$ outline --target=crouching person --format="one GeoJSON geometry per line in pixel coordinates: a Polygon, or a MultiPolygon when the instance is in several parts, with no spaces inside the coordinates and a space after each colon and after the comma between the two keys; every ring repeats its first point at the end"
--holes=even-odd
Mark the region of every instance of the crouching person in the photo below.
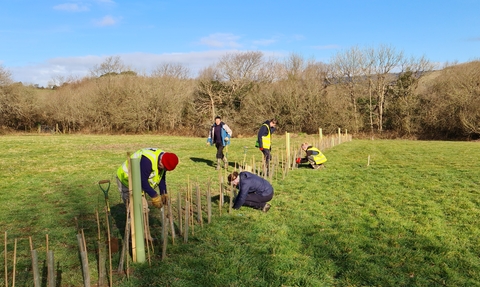
{"type": "Polygon", "coordinates": [[[234,172],[228,176],[228,182],[239,189],[239,192],[234,201],[233,208],[236,209],[240,209],[241,206],[246,206],[266,212],[269,210],[271,205],[267,203],[273,198],[274,192],[272,185],[266,180],[256,175],[249,172],[234,172]]]}
{"type": "Polygon", "coordinates": [[[309,163],[310,165],[313,169],[317,169],[324,168],[324,164],[327,160],[325,156],[319,149],[314,147],[308,143],[304,143],[301,145],[301,149],[307,154],[304,158],[297,158],[296,161],[297,164],[305,163],[309,163]]]}
{"type": "MultiPolygon", "coordinates": [[[[140,172],[141,186],[144,193],[148,194],[152,201],[153,206],[160,208],[168,203],[167,193],[166,176],[167,171],[171,171],[175,169],[179,161],[176,154],[167,152],[157,148],[145,148],[135,152],[130,158],[140,158],[140,172]],[[159,187],[160,194],[157,193],[155,188],[159,187]]],[[[117,184],[122,200],[128,207],[130,194],[128,184],[129,179],[128,168],[128,159],[117,169],[117,184]]],[[[148,214],[149,210],[147,202],[143,194],[142,199],[143,212],[148,224],[148,214]]],[[[149,228],[145,229],[145,238],[153,242],[153,238],[150,235],[149,228]]],[[[131,221],[129,217],[127,224],[131,221]]]]}

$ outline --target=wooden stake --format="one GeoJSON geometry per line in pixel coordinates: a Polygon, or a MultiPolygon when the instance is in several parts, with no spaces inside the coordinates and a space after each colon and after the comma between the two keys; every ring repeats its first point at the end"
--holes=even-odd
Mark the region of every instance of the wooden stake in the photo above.
{"type": "Polygon", "coordinates": [[[165,211],[163,207],[161,208],[162,226],[162,259],[163,261],[166,257],[167,245],[168,238],[166,222],[165,217],[165,211]]]}
{"type": "MultiPolygon", "coordinates": [[[[87,257],[86,253],[84,249],[85,243],[83,242],[83,238],[81,234],[77,232],[77,240],[79,248],[82,265],[83,277],[84,285],[85,287],[90,286],[90,281],[88,265],[87,257]]],[[[50,269],[50,264],[49,266],[49,271],[50,269]]]]}
{"type": "Polygon", "coordinates": [[[168,215],[170,224],[172,240],[172,244],[175,244],[175,234],[174,223],[172,209],[170,196],[168,199],[168,215]]]}
{"type": "Polygon", "coordinates": [[[179,232],[180,236],[183,235],[183,231],[182,216],[182,208],[181,199],[181,195],[180,190],[177,195],[178,208],[179,226],[179,232]]]}
{"type": "Polygon", "coordinates": [[[201,198],[199,186],[198,182],[197,181],[196,190],[196,195],[197,213],[197,222],[203,227],[202,209],[201,204],[201,198]]]}
{"type": "Polygon", "coordinates": [[[189,207],[189,215],[192,215],[188,217],[190,218],[189,224],[191,227],[192,232],[192,236],[194,236],[194,229],[195,225],[194,222],[194,218],[193,213],[194,215],[193,209],[194,211],[193,202],[193,194],[192,187],[191,184],[189,190],[188,194],[189,194],[188,200],[190,204],[189,207]]]}
{"type": "Polygon", "coordinates": [[[13,266],[12,283],[12,287],[15,287],[16,264],[16,258],[17,242],[17,238],[15,238],[14,241],[14,251],[13,266]]]}
{"type": "Polygon", "coordinates": [[[131,177],[132,173],[131,164],[131,157],[130,153],[127,153],[128,167],[128,172],[129,176],[128,180],[129,188],[129,194],[128,207],[130,210],[130,232],[131,232],[130,236],[132,248],[132,257],[134,262],[136,262],[136,248],[135,227],[135,220],[133,202],[133,182],[131,177]]]}
{"type": "Polygon", "coordinates": [[[33,277],[34,283],[34,287],[40,287],[40,280],[38,266],[38,258],[36,250],[33,249],[33,245],[32,238],[30,235],[29,240],[31,254],[32,266],[33,277]]]}
{"type": "Polygon", "coordinates": [[[212,213],[211,206],[211,194],[210,183],[210,179],[209,179],[207,187],[207,219],[207,223],[210,224],[211,222],[211,217],[212,213]]]}
{"type": "Polygon", "coordinates": [[[34,287],[40,287],[40,279],[38,267],[38,258],[37,251],[35,250],[31,250],[32,264],[33,273],[34,287]]]}
{"type": "Polygon", "coordinates": [[[98,209],[95,209],[96,218],[97,226],[97,242],[98,262],[98,286],[102,286],[104,285],[105,275],[105,261],[103,243],[101,240],[101,236],[100,223],[98,209]]]}
{"type": "Polygon", "coordinates": [[[185,207],[185,222],[184,239],[184,243],[187,243],[188,241],[189,223],[190,205],[188,200],[186,200],[185,207]]]}
{"type": "MultiPolygon", "coordinates": [[[[47,259],[48,277],[48,286],[51,287],[55,287],[55,283],[54,268],[55,267],[54,262],[54,254],[52,250],[49,250],[47,254],[47,259]]],[[[85,287],[90,287],[90,283],[88,278],[88,285],[85,285],[85,287]]]]}
{"type": "MultiPolygon", "coordinates": [[[[142,212],[143,214],[143,222],[144,230],[147,250],[147,254],[149,265],[150,266],[151,266],[150,251],[150,247],[151,245],[153,250],[153,245],[151,241],[150,240],[151,237],[149,227],[148,216],[148,212],[142,212]]],[[[142,202],[144,199],[144,195],[142,195],[142,202]]],[[[162,208],[161,207],[163,213],[163,206],[162,208]]]]}
{"type": "Polygon", "coordinates": [[[4,266],[5,270],[5,286],[8,286],[8,273],[7,250],[7,231],[5,231],[4,242],[4,254],[5,262],[4,266]]]}
{"type": "Polygon", "coordinates": [[[233,185],[231,181],[230,185],[230,189],[229,202],[229,214],[233,213],[232,212],[233,200],[234,191],[233,193],[233,185]]]}
{"type": "Polygon", "coordinates": [[[112,260],[111,243],[110,232],[108,215],[108,211],[105,207],[106,220],[107,230],[108,241],[109,259],[109,278],[110,278],[109,282],[109,286],[112,287],[113,272],[112,271],[112,260]]]}
{"type": "MultiPolygon", "coordinates": [[[[127,263],[128,261],[129,240],[130,232],[130,226],[129,222],[130,218],[130,210],[128,206],[128,202],[127,201],[126,210],[126,222],[122,250],[119,265],[117,270],[119,274],[121,271],[122,273],[125,256],[127,257],[127,263]]],[[[128,273],[128,267],[127,269],[127,275],[128,273]]]]}

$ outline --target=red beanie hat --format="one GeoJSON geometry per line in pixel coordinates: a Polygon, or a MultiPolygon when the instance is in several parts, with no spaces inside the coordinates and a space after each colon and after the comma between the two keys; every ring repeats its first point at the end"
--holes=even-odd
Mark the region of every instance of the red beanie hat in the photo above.
{"type": "Polygon", "coordinates": [[[161,162],[165,169],[168,171],[174,170],[177,165],[179,161],[177,155],[173,153],[166,152],[162,154],[161,161],[161,162]]]}

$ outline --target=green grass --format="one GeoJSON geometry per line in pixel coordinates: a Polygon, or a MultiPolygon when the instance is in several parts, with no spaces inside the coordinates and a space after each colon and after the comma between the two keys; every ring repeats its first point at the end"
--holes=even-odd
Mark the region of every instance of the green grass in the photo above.
{"type": "MultiPolygon", "coordinates": [[[[174,245],[169,242],[166,259],[161,261],[161,246],[156,245],[151,264],[136,264],[129,280],[120,274],[114,274],[115,286],[480,286],[480,247],[479,243],[480,199],[478,186],[480,179],[480,148],[476,142],[444,142],[379,140],[373,141],[355,140],[324,151],[328,161],[324,170],[297,169],[289,172],[284,180],[279,172],[273,182],[275,193],[271,210],[266,214],[245,207],[229,215],[226,204],[221,214],[214,202],[212,224],[195,225],[195,234],[190,236],[187,244],[179,237],[174,245]]],[[[185,193],[187,182],[198,183],[203,192],[210,180],[213,188],[218,189],[218,175],[213,166],[215,147],[205,147],[205,139],[146,135],[128,136],[26,135],[0,137],[3,152],[0,156],[0,201],[1,239],[0,286],[4,286],[4,231],[8,234],[8,253],[9,285],[12,281],[14,237],[18,239],[16,285],[32,286],[28,238],[32,236],[34,248],[38,249],[41,268],[45,257],[45,235],[49,234],[49,249],[54,251],[61,286],[82,286],[82,277],[76,239],[77,225],[84,230],[88,246],[92,284],[96,282],[96,258],[94,253],[97,234],[95,210],[104,208],[103,194],[96,183],[102,179],[111,179],[110,202],[115,223],[114,234],[120,238],[125,219],[114,179],[116,169],[125,159],[127,153],[143,147],[157,147],[178,153],[181,162],[176,170],[168,174],[168,185],[173,200],[178,192],[185,193]]],[[[230,161],[243,161],[243,146],[248,146],[247,161],[254,156],[258,161],[262,154],[253,148],[254,138],[234,139],[228,153],[230,161]]],[[[159,211],[152,210],[151,226],[154,237],[160,237],[159,211]]],[[[277,135],[273,140],[274,152],[278,155],[285,139],[277,135]]],[[[292,140],[297,144],[309,137],[302,134],[292,140]]],[[[118,257],[115,253],[113,261],[115,270],[118,257]]],[[[101,214],[103,226],[105,214],[101,214]]]]}

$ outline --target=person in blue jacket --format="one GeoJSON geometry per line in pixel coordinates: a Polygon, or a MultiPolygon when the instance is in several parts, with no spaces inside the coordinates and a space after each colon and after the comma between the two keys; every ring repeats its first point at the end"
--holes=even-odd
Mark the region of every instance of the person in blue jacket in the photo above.
{"type": "Polygon", "coordinates": [[[216,157],[217,161],[217,165],[216,169],[219,170],[221,167],[221,163],[223,159],[224,164],[224,168],[227,169],[228,167],[228,161],[227,157],[223,154],[223,149],[230,144],[230,140],[232,135],[232,131],[229,126],[222,121],[220,116],[216,116],[215,121],[211,127],[207,141],[207,145],[215,145],[217,149],[216,157]]]}
{"type": "Polygon", "coordinates": [[[267,203],[271,201],[274,195],[274,190],[272,186],[268,181],[261,177],[252,173],[243,171],[245,172],[239,172],[234,172],[228,176],[228,182],[234,186],[239,188],[239,192],[234,201],[233,208],[236,209],[240,209],[241,206],[248,206],[266,212],[270,209],[271,205],[267,203]]]}

